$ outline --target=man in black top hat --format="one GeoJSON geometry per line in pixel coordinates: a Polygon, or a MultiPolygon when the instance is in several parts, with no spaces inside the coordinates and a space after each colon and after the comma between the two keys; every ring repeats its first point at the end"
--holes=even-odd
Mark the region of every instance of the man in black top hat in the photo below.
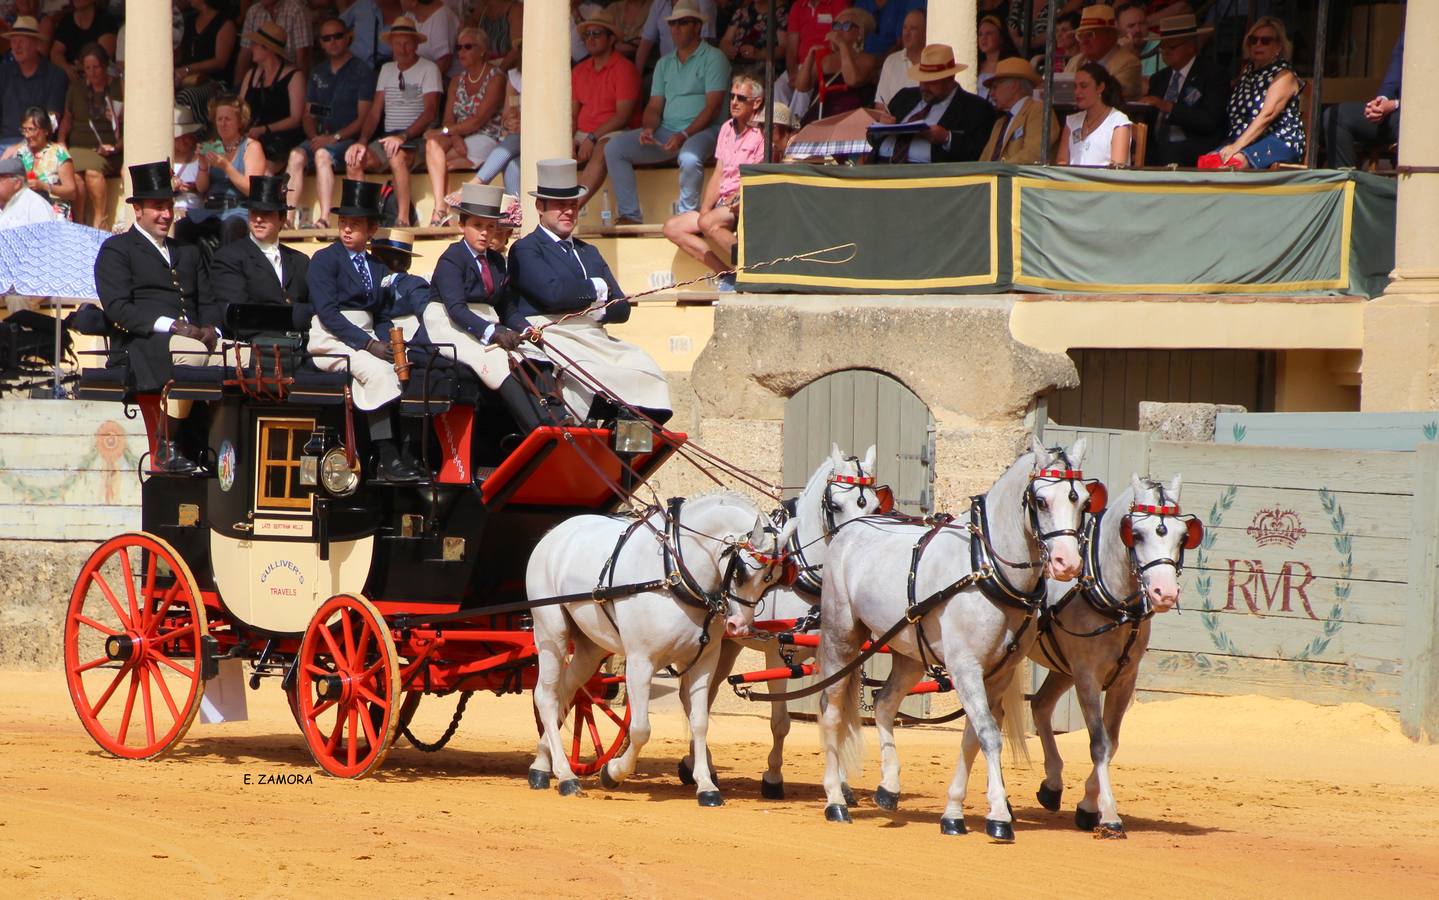
{"type": "Polygon", "coordinates": [[[207,323],[221,328],[226,307],[232,302],[286,305],[294,306],[294,324],[297,329],[306,329],[312,312],[307,281],[309,257],[280,243],[279,234],[287,211],[285,176],[252,176],[249,195],[244,204],[248,212],[249,239],[231,242],[214,255],[210,271],[210,293],[201,314],[207,323]]]}
{"type": "MultiPolygon", "coordinates": [[[[170,380],[172,364],[201,365],[220,361],[211,355],[219,338],[215,327],[200,323],[199,299],[209,291],[197,249],[175,242],[167,236],[173,220],[173,192],[169,160],[128,167],[135,194],[126,200],[133,206],[136,222],[131,228],[104,241],[94,264],[95,283],[104,313],[118,334],[112,338],[109,365],[129,365],[134,390],[141,393],[159,392],[170,380]]],[[[167,438],[158,445],[154,465],[160,471],[182,474],[193,473],[199,468],[179,444],[180,423],[190,414],[191,401],[167,401],[167,438]]]]}
{"type": "Polygon", "coordinates": [[[402,395],[389,340],[392,318],[392,295],[384,288],[391,269],[366,250],[380,222],[380,185],[364,181],[344,179],[340,204],[330,212],[338,217],[339,241],[315,253],[310,262],[307,278],[314,313],[308,345],[317,366],[326,371],[342,371],[347,364],[353,379],[352,396],[355,405],[368,413],[371,439],[380,460],[374,474],[379,481],[412,482],[424,479],[425,471],[394,439],[398,430],[392,404],[402,395]]]}

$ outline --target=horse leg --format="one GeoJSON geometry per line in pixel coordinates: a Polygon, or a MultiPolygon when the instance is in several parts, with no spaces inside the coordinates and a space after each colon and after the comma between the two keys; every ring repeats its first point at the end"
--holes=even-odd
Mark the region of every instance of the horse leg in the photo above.
{"type": "Polygon", "coordinates": [[[570,641],[570,623],[563,610],[556,607],[535,609],[535,625],[538,671],[533,700],[536,716],[541,732],[535,760],[529,772],[529,785],[535,789],[548,789],[551,773],[560,778],[562,796],[578,793],[578,780],[574,775],[560,742],[560,723],[567,699],[562,701],[561,684],[567,680],[568,661],[566,649],[570,641]]]}
{"type": "Polygon", "coordinates": [[[1053,727],[1053,714],[1058,701],[1073,683],[1072,677],[1057,671],[1050,671],[1031,702],[1031,710],[1044,755],[1045,776],[1037,793],[1037,798],[1044,808],[1051,811],[1059,811],[1063,787],[1063,760],[1058,747],[1053,727]]]}
{"type": "MultiPolygon", "coordinates": [[[[556,775],[560,778],[559,790],[562,795],[579,794],[580,783],[571,766],[569,758],[564,749],[561,722],[571,706],[576,692],[594,674],[605,652],[577,627],[572,629],[571,641],[573,649],[556,686],[556,701],[554,706],[557,716],[553,730],[546,730],[554,736],[550,743],[552,764],[557,765],[556,775]]],[[[575,739],[574,746],[579,747],[579,742],[575,739]]],[[[574,727],[580,727],[577,720],[574,727]]]]}
{"type": "Polygon", "coordinates": [[[1133,667],[1116,680],[1104,694],[1104,728],[1107,738],[1106,754],[1102,761],[1095,764],[1099,783],[1100,834],[1107,838],[1124,838],[1125,832],[1113,794],[1109,765],[1117,751],[1121,724],[1134,693],[1138,667],[1133,667]]]}
{"type": "MultiPolygon", "coordinates": [[[[825,772],[823,781],[826,797],[826,820],[847,823],[851,821],[848,811],[850,791],[844,779],[847,771],[858,771],[863,745],[858,706],[858,669],[821,691],[818,721],[825,757],[825,772]]],[[[858,649],[864,637],[862,626],[854,622],[851,612],[846,608],[827,615],[819,652],[821,677],[826,677],[842,668],[858,655],[858,649]]]]}
{"type": "MultiPolygon", "coordinates": [[[[772,701],[770,713],[770,728],[772,736],[772,747],[767,760],[767,769],[762,776],[761,787],[761,795],[766,799],[784,799],[784,789],[782,768],[784,743],[791,727],[791,719],[786,701],[772,701]]],[[[784,665],[784,660],[774,645],[766,645],[765,653],[767,668],[776,668],[784,665]]],[[[788,691],[789,680],[785,679],[778,683],[777,688],[781,691],[788,691]]]]}
{"type": "Polygon", "coordinates": [[[901,704],[923,675],[924,668],[919,661],[901,654],[892,654],[891,659],[891,672],[875,699],[874,717],[878,733],[881,751],[881,779],[874,795],[875,804],[885,810],[895,810],[898,806],[900,787],[900,763],[894,736],[894,724],[901,704]]]}
{"type": "MultiPolygon", "coordinates": [[[[732,640],[725,640],[721,642],[716,672],[711,682],[708,699],[709,708],[713,708],[720,687],[733,669],[734,663],[744,646],[738,641],[732,640]]],[[[677,766],[677,773],[682,785],[695,785],[693,773],[695,741],[691,733],[688,751],[677,766]]],[[[679,694],[687,723],[691,714],[691,704],[690,693],[686,686],[688,673],[682,680],[679,694]]],[[[711,765],[711,780],[717,780],[716,773],[711,765]]]]}
{"type": "Polygon", "coordinates": [[[1075,688],[1090,739],[1090,752],[1093,768],[1085,784],[1085,795],[1076,808],[1075,826],[1084,831],[1092,831],[1100,824],[1101,816],[1099,811],[1100,773],[1101,763],[1106,766],[1110,753],[1110,742],[1103,718],[1103,692],[1093,673],[1086,670],[1075,672],[1075,688]]]}
{"type": "Polygon", "coordinates": [[[1009,808],[1002,775],[1002,737],[999,724],[991,712],[984,676],[977,662],[972,660],[962,667],[950,667],[967,717],[965,748],[950,787],[948,803],[941,819],[941,832],[948,834],[963,833],[963,804],[973,752],[970,748],[977,745],[986,757],[988,782],[987,795],[990,807],[986,817],[986,832],[995,841],[1013,842],[1012,815],[1009,808]]]}
{"type": "Polygon", "coordinates": [[[696,783],[698,804],[703,807],[715,807],[723,805],[722,796],[715,781],[707,745],[707,732],[712,692],[710,687],[718,654],[712,649],[701,656],[691,671],[687,673],[681,688],[689,697],[687,713],[694,757],[693,772],[696,783]]]}
{"type": "Polygon", "coordinates": [[[653,659],[647,657],[628,657],[626,663],[626,688],[630,709],[629,745],[622,754],[609,761],[601,771],[601,782],[607,787],[616,785],[634,772],[639,754],[651,736],[649,708],[655,665],[653,659]]]}

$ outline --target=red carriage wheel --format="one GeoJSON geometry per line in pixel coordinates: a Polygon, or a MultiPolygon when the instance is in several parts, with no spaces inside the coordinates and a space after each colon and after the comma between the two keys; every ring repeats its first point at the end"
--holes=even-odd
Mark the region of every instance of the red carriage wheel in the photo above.
{"type": "Polygon", "coordinates": [[[601,671],[576,691],[573,702],[567,716],[568,745],[567,754],[571,768],[577,776],[589,776],[598,773],[605,764],[624,750],[629,740],[630,711],[627,694],[621,715],[612,704],[623,685],[623,675],[610,675],[601,671]]]}
{"type": "Polygon", "coordinates": [[[146,759],[163,755],[185,735],[200,707],[203,691],[203,640],[208,634],[207,621],[191,569],[166,541],[148,533],[126,533],[104,542],[87,560],[72,591],[63,628],[66,677],[72,701],[86,731],[106,751],[121,758],[146,759]]]}
{"type": "Polygon", "coordinates": [[[300,644],[295,691],[300,727],[315,761],[327,772],[338,777],[357,778],[366,776],[380,766],[392,745],[399,716],[400,689],[397,653],[387,624],[373,605],[362,596],[342,593],[327,600],[313,616],[300,644]]]}

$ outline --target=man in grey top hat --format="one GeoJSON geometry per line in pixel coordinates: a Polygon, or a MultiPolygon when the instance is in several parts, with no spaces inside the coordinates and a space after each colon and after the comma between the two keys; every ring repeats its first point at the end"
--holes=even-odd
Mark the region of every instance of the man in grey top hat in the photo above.
{"type": "Polygon", "coordinates": [[[17,155],[0,160],[0,231],[24,225],[54,221],[56,217],[50,203],[26,185],[24,165],[17,155]]]}
{"type": "Polygon", "coordinates": [[[635,407],[662,423],[672,415],[667,382],[657,363],[640,348],[610,336],[603,325],[628,321],[632,307],[597,248],[574,237],[580,199],[586,190],[578,184],[577,164],[572,158],[539,161],[536,191],[531,192],[540,215],[540,226],[513,245],[507,262],[514,294],[505,311],[505,323],[517,331],[543,327],[543,349],[558,351],[550,355],[561,374],[561,386],[567,406],[579,418],[607,419],[614,415],[606,400],[584,383],[583,375],[568,371],[571,361],[601,383],[619,403],[635,407]]]}

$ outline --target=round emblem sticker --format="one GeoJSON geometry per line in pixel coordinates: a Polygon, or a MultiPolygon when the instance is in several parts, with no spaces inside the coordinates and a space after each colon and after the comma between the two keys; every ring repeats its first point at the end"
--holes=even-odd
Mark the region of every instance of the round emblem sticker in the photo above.
{"type": "Polygon", "coordinates": [[[235,481],[236,463],[236,455],[234,445],[228,440],[223,440],[220,446],[218,456],[218,478],[221,489],[226,492],[230,491],[235,481]]]}

